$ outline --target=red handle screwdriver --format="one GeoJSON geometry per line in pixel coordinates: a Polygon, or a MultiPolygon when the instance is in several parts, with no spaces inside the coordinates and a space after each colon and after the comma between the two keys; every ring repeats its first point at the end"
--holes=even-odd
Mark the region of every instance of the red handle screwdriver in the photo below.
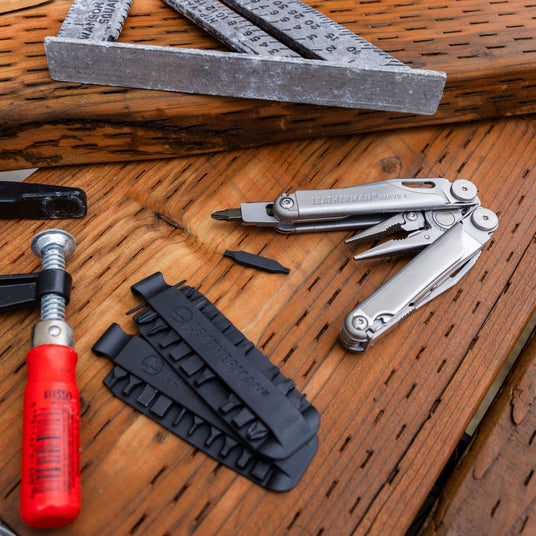
{"type": "MultiPolygon", "coordinates": [[[[56,293],[41,295],[41,320],[34,328],[32,336],[32,348],[27,357],[28,379],[24,396],[23,434],[20,510],[22,520],[28,525],[35,528],[54,528],[63,526],[73,521],[79,515],[81,503],[80,468],[80,425],[79,394],[75,377],[77,357],[74,347],[72,328],[65,322],[65,299],[56,293]]],[[[60,230],[47,230],[35,236],[31,244],[32,252],[43,259],[43,270],[65,270],[65,258],[72,254],[76,246],[74,238],[67,232],[60,230]]]]}

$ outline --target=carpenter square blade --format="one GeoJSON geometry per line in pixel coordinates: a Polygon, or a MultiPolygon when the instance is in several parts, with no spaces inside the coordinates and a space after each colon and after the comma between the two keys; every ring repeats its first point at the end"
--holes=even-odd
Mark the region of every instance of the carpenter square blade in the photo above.
{"type": "MultiPolygon", "coordinates": [[[[233,47],[239,50],[257,54],[230,53],[112,42],[119,34],[130,5],[130,0],[103,3],[96,0],[76,0],[57,37],[46,37],[45,46],[50,73],[55,80],[174,91],[345,107],[428,114],[433,114],[437,109],[445,83],[445,74],[441,72],[411,69],[297,0],[293,0],[291,9],[297,9],[306,31],[294,35],[296,26],[285,28],[280,25],[285,16],[266,25],[267,31],[274,32],[276,41],[267,41],[259,35],[259,40],[266,45],[266,55],[260,55],[264,47],[233,47]],[[329,35],[327,42],[314,43],[310,50],[305,50],[301,42],[317,34],[329,35]],[[286,50],[285,45],[304,54],[317,59],[303,59],[286,50]],[[343,42],[342,51],[333,43],[343,42]],[[284,46],[275,42],[286,41],[284,46]]],[[[204,29],[208,26],[206,14],[198,7],[190,17],[197,22],[202,18],[204,29]]],[[[215,35],[226,35],[223,41],[232,47],[225,24],[211,31],[215,35]]],[[[216,11],[229,18],[229,25],[234,26],[234,13],[223,6],[216,11]]],[[[266,19],[267,13],[257,14],[253,26],[266,19]]],[[[250,17],[251,11],[246,2],[238,7],[250,17]]],[[[290,6],[280,3],[278,13],[285,15],[290,6]]]]}

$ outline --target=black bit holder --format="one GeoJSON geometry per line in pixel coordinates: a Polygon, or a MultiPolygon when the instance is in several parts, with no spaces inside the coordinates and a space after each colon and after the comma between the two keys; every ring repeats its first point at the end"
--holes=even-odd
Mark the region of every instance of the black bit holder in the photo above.
{"type": "Polygon", "coordinates": [[[275,491],[287,491],[297,484],[312,460],[318,447],[319,413],[297,389],[293,381],[285,376],[201,293],[183,282],[176,286],[166,285],[161,273],[157,272],[132,286],[132,293],[146,302],[133,319],[141,335],[129,335],[113,323],[92,348],[97,356],[109,358],[115,365],[103,382],[117,397],[226,466],[265,488],[275,491]]]}
{"type": "Polygon", "coordinates": [[[226,423],[198,396],[196,392],[146,340],[136,335],[128,335],[116,324],[112,324],[93,347],[93,352],[100,357],[107,357],[115,365],[103,382],[118,398],[224,465],[260,485],[273,491],[287,491],[297,484],[309,465],[318,448],[318,440],[316,436],[284,460],[270,460],[260,455],[242,441],[234,429],[226,423]]]}

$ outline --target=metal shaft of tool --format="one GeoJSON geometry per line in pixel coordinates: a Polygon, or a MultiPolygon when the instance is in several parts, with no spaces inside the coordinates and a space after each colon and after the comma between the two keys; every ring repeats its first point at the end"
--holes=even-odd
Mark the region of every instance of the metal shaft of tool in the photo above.
{"type": "MultiPolygon", "coordinates": [[[[65,299],[59,295],[50,293],[44,295],[41,299],[41,320],[65,320],[65,299]]],[[[62,247],[58,244],[50,244],[43,249],[42,266],[43,270],[54,269],[65,270],[65,259],[62,247]]]]}
{"type": "MultiPolygon", "coordinates": [[[[76,247],[76,241],[70,234],[65,231],[58,229],[51,229],[42,232],[35,236],[31,245],[32,252],[37,256],[42,259],[42,265],[43,271],[58,270],[65,273],[65,259],[69,257],[74,251],[76,247]]],[[[54,292],[48,292],[41,295],[41,321],[64,321],[66,301],[62,295],[54,292]]]]}

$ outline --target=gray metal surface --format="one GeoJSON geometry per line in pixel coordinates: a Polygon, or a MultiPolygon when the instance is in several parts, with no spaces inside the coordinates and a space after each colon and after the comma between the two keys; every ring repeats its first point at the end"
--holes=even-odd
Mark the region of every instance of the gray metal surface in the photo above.
{"type": "Polygon", "coordinates": [[[228,5],[276,37],[284,43],[298,50],[304,57],[320,59],[337,62],[352,63],[364,67],[396,67],[408,69],[404,64],[347,29],[299,0],[222,0],[228,5]]]}
{"type": "Polygon", "coordinates": [[[53,79],[61,81],[195,93],[409,113],[432,114],[437,110],[446,80],[445,73],[410,68],[299,0],[274,0],[269,4],[254,0],[228,0],[227,3],[252,19],[253,24],[217,0],[164,0],[233,49],[250,55],[117,43],[111,43],[119,36],[132,0],[75,0],[57,36],[44,39],[50,74],[53,79]],[[310,58],[320,58],[325,61],[302,59],[291,48],[310,58]],[[265,33],[256,25],[262,25],[272,36],[265,33]]]}
{"type": "Polygon", "coordinates": [[[428,114],[433,114],[437,109],[445,81],[444,74],[432,71],[385,67],[372,69],[360,68],[345,64],[314,60],[257,56],[244,54],[120,43],[46,37],[45,46],[51,77],[56,80],[116,86],[154,89],[324,105],[428,114]]]}
{"type": "Polygon", "coordinates": [[[100,41],[112,41],[118,38],[133,0],[75,0],[70,9],[58,33],[58,37],[77,39],[82,39],[100,41]]]}
{"type": "Polygon", "coordinates": [[[473,206],[479,203],[476,186],[462,179],[463,184],[467,183],[471,184],[471,194],[462,199],[457,194],[459,180],[452,183],[446,178],[426,178],[424,179],[395,179],[339,189],[319,190],[299,190],[288,195],[279,196],[274,202],[273,209],[274,216],[282,221],[296,221],[334,219],[363,214],[386,213],[456,208],[473,206]]]}
{"type": "Polygon", "coordinates": [[[237,52],[284,57],[301,57],[298,53],[292,50],[251,22],[217,0],[163,0],[170,6],[217,39],[237,52]]]}

